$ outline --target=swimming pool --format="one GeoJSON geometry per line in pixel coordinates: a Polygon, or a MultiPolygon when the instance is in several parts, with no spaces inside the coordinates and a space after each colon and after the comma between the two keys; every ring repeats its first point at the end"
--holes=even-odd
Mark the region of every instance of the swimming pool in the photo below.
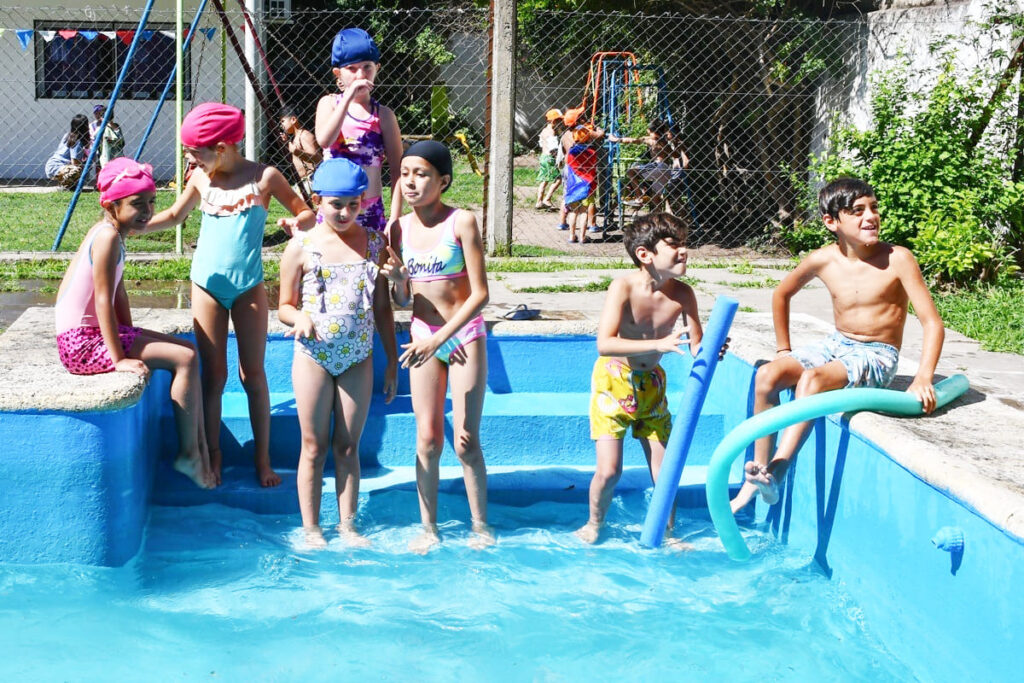
{"type": "MultiPolygon", "coordinates": [[[[412,421],[400,401],[367,425],[360,521],[375,543],[370,550],[349,550],[334,539],[328,552],[308,553],[294,542],[298,517],[293,487],[263,492],[249,483],[244,416],[226,412],[237,468],[211,505],[208,495],[174,481],[154,460],[169,447],[141,437],[142,465],[129,445],[116,457],[140,465],[126,481],[132,492],[156,479],[142,548],[111,568],[91,567],[74,560],[38,565],[0,563],[0,641],[13,645],[0,665],[5,678],[108,678],[154,671],[176,678],[195,675],[263,678],[326,677],[340,671],[377,677],[537,679],[648,678],[674,671],[687,678],[763,679],[1011,680],[1019,669],[1008,653],[1020,650],[1024,551],[1020,542],[954,498],[927,485],[868,439],[839,419],[821,420],[793,468],[792,487],[781,505],[746,520],[754,561],[740,566],[726,559],[705,515],[701,470],[715,443],[748,412],[751,365],[732,354],[719,366],[680,489],[679,531],[697,548],[692,552],[640,549],[638,537],[649,491],[638,447],[628,454],[629,471],[613,505],[606,542],[585,548],[570,533],[586,518],[585,491],[594,460],[584,417],[594,338],[584,335],[517,335],[493,334],[484,446],[490,468],[491,515],[500,538],[497,548],[476,553],[465,546],[467,512],[457,475],[442,483],[442,548],[423,559],[404,552],[417,518],[410,452],[412,421]],[[949,555],[933,547],[929,538],[944,525],[961,528],[968,542],[961,567],[952,575],[949,555]]],[[[289,435],[288,340],[272,336],[268,354],[278,446],[284,455],[298,432],[289,435]]],[[[143,435],[171,424],[147,390],[141,407],[78,418],[85,439],[106,419],[143,435]]],[[[94,526],[121,530],[122,521],[94,514],[94,526]]],[[[37,413],[33,439],[56,429],[37,413]]],[[[44,541],[73,545],[50,523],[44,541]]],[[[686,372],[685,361],[666,360],[670,379],[686,372]]],[[[336,514],[333,501],[324,501],[325,523],[336,514]]]]}
{"type": "MultiPolygon", "coordinates": [[[[828,580],[803,557],[755,535],[753,542],[762,549],[758,564],[736,565],[723,556],[706,519],[682,519],[695,551],[642,550],[636,542],[642,520],[643,494],[635,491],[615,499],[609,535],[599,547],[582,547],[571,532],[585,517],[584,502],[491,505],[491,514],[501,542],[483,553],[466,547],[467,528],[462,523],[443,524],[444,547],[424,559],[404,550],[415,533],[416,500],[413,492],[386,491],[361,500],[361,520],[375,546],[352,552],[334,538],[327,552],[304,552],[297,543],[294,515],[262,515],[216,505],[153,509],[143,551],[130,564],[117,569],[61,565],[26,568],[0,565],[0,628],[8,655],[0,660],[0,674],[6,679],[120,680],[156,676],[162,679],[279,680],[350,678],[438,680],[651,680],[676,670],[683,679],[758,680],[767,665],[775,676],[810,679],[826,671],[841,672],[852,680],[908,680],[914,673],[888,651],[839,582],[828,580]]],[[[464,497],[441,495],[441,517],[466,517],[464,497]]]]}

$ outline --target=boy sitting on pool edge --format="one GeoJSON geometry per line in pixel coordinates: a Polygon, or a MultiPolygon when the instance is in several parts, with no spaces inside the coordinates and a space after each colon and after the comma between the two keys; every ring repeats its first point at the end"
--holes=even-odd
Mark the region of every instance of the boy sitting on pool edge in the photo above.
{"type": "MultiPolygon", "coordinates": [[[[836,243],[824,246],[806,256],[780,283],[773,294],[772,306],[777,345],[777,358],[756,370],[754,414],[778,404],[780,390],[795,387],[796,398],[847,387],[888,387],[895,375],[910,301],[924,329],[921,362],[908,391],[918,397],[926,414],[934,410],[936,401],[932,380],[944,339],[943,324],[912,253],[908,249],[879,241],[880,216],[875,192],[869,184],[856,178],[840,178],[824,186],[819,193],[819,206],[825,226],[836,235],[836,243]],[[789,323],[790,299],[814,278],[820,279],[831,294],[836,330],[830,338],[791,351],[789,323]]],[[[765,437],[756,441],[754,459],[746,464],[746,482],[732,503],[733,513],[743,507],[758,492],[769,506],[778,500],[780,488],[792,459],[813,423],[809,420],[785,429],[774,457],[769,461],[772,437],[765,437]]]]}
{"type": "Polygon", "coordinates": [[[697,355],[702,335],[694,290],[679,279],[686,273],[686,223],[669,213],[656,213],[641,217],[623,230],[624,246],[639,270],[614,280],[609,287],[601,314],[597,336],[598,358],[593,368],[590,409],[591,438],[595,441],[597,462],[589,493],[589,521],[575,533],[586,543],[596,543],[622,469],[624,436],[629,428],[641,443],[653,480],[657,479],[671,428],[672,419],[666,400],[666,376],[659,362],[664,353],[685,353],[682,344],[688,343],[690,353],[697,355]],[[684,316],[685,328],[674,331],[679,316],[684,316]]]}

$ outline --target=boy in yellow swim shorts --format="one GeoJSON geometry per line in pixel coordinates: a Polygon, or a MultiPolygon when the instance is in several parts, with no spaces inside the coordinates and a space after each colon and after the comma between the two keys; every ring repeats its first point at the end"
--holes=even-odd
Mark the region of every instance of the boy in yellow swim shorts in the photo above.
{"type": "Polygon", "coordinates": [[[591,437],[595,442],[597,464],[589,492],[589,521],[575,533],[585,542],[594,543],[597,539],[622,470],[624,437],[630,428],[642,445],[653,480],[657,479],[671,428],[671,417],[666,400],[666,377],[659,363],[663,353],[676,353],[697,353],[702,335],[694,290],[679,279],[687,272],[686,223],[668,213],[657,213],[641,217],[623,231],[624,246],[639,270],[614,280],[609,287],[600,319],[597,337],[598,358],[593,368],[590,410],[591,437]],[[684,325],[677,331],[676,322],[684,317],[684,325]]]}

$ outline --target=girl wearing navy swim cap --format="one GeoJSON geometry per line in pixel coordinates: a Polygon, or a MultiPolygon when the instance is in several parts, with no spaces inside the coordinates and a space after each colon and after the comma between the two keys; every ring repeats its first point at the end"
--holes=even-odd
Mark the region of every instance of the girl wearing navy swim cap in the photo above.
{"type": "Polygon", "coordinates": [[[370,409],[373,381],[372,349],[376,330],[387,358],[383,390],[388,404],[396,392],[398,359],[393,315],[388,292],[388,282],[379,270],[386,257],[384,234],[356,224],[361,197],[369,182],[363,168],[345,159],[333,159],[322,162],[313,175],[312,188],[320,200],[316,226],[295,236],[285,250],[280,263],[281,284],[278,315],[281,322],[291,326],[295,341],[292,368],[293,387],[302,440],[300,456],[296,477],[300,511],[307,542],[315,548],[327,545],[319,523],[324,465],[329,453],[333,453],[339,518],[338,532],[348,545],[368,545],[368,541],[360,535],[355,524],[360,479],[359,442],[370,409]]]}
{"type": "Polygon", "coordinates": [[[411,399],[417,427],[417,484],[423,533],[409,545],[414,552],[425,552],[440,542],[437,529],[437,502],[440,458],[445,441],[444,427],[445,395],[450,381],[454,449],[461,463],[472,518],[473,546],[489,545],[495,542],[486,518],[486,472],[479,434],[487,374],[486,329],[481,313],[489,298],[482,241],[474,214],[442,203],[442,192],[452,184],[452,159],[447,147],[435,141],[422,141],[408,148],[401,162],[400,190],[413,211],[390,226],[388,260],[381,269],[392,283],[394,302],[400,306],[412,304],[411,341],[403,346],[399,361],[409,369],[411,399]]]}
{"type": "Polygon", "coordinates": [[[324,153],[324,159],[345,158],[363,167],[369,179],[369,185],[363,197],[361,214],[357,220],[363,227],[382,232],[390,220],[399,217],[402,207],[401,194],[395,190],[398,175],[395,166],[402,154],[401,135],[397,120],[392,110],[376,101],[371,95],[379,68],[380,52],[373,38],[361,28],[346,28],[336,33],[331,50],[332,71],[336,80],[339,92],[323,96],[318,104],[315,122],[315,136],[324,153]],[[386,214],[382,199],[381,167],[386,159],[392,171],[392,190],[390,208],[386,214]]]}

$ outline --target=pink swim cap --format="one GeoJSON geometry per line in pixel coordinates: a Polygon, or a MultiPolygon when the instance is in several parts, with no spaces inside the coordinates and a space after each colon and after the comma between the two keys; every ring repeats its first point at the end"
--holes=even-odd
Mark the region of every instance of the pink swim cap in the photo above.
{"type": "Polygon", "coordinates": [[[234,144],[242,140],[245,128],[244,114],[237,108],[220,103],[208,102],[199,105],[192,109],[182,122],[181,139],[185,146],[196,148],[213,146],[219,142],[234,144]]]}
{"type": "Polygon", "coordinates": [[[152,175],[152,167],[148,164],[141,164],[127,157],[118,157],[104,165],[98,175],[97,185],[100,191],[100,201],[101,205],[132,195],[148,191],[155,191],[155,184],[152,175]]]}

